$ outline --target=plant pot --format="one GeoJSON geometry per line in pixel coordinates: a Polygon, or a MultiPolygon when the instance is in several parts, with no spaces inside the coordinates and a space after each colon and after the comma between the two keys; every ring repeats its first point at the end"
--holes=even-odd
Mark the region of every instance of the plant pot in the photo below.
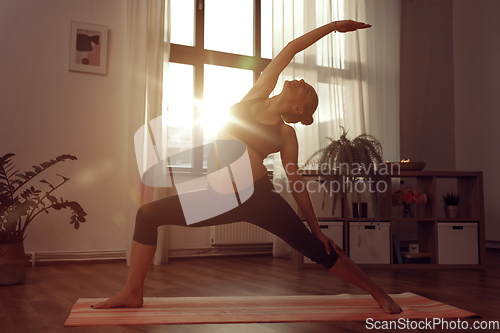
{"type": "Polygon", "coordinates": [[[25,281],[28,264],[28,260],[25,254],[24,249],[24,243],[20,243],[8,244],[0,244],[0,285],[12,285],[22,283],[25,281]]]}
{"type": "Polygon", "coordinates": [[[445,215],[447,219],[457,219],[459,214],[459,206],[444,206],[445,215]]]}

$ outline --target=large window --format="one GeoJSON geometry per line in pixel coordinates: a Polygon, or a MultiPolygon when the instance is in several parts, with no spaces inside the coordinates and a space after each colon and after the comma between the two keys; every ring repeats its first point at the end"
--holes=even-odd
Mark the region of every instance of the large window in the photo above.
{"type": "MultiPolygon", "coordinates": [[[[165,79],[164,107],[167,123],[168,155],[198,147],[213,141],[217,132],[224,122],[229,107],[243,98],[260,74],[270,61],[272,51],[271,38],[272,0],[171,0],[171,34],[170,61],[165,79]]],[[[205,166],[203,150],[194,150],[190,158],[180,160],[172,167],[185,167],[201,171],[205,166]]]]}
{"type": "MultiPolygon", "coordinates": [[[[304,13],[294,8],[309,8],[309,14],[313,13],[313,17],[307,18],[312,22],[330,22],[331,17],[343,18],[344,1],[316,0],[313,6],[303,0],[284,2],[283,17],[274,12],[277,22],[273,22],[273,0],[170,0],[171,43],[168,75],[165,75],[165,104],[169,155],[213,142],[219,128],[223,125],[229,107],[243,98],[272,58],[273,36],[283,43],[306,32],[304,13]],[[293,23],[284,27],[285,15],[288,22],[293,16],[293,23]]],[[[313,73],[315,87],[321,102],[316,116],[320,125],[318,132],[330,134],[330,128],[337,128],[344,118],[345,100],[360,89],[349,89],[345,82],[359,79],[354,63],[345,52],[345,34],[334,34],[332,41],[322,40],[315,44],[313,55],[306,59],[305,53],[297,54],[287,73],[282,74],[285,81],[308,72],[313,73]]],[[[201,172],[205,166],[205,152],[201,149],[195,149],[189,158],[176,159],[175,167],[190,168],[201,172]]],[[[296,127],[300,142],[303,130],[299,123],[296,127]]],[[[268,168],[272,167],[272,156],[264,161],[268,168]]],[[[313,146],[303,154],[311,153],[320,147],[313,146]]],[[[281,8],[274,6],[275,11],[281,8]]]]}

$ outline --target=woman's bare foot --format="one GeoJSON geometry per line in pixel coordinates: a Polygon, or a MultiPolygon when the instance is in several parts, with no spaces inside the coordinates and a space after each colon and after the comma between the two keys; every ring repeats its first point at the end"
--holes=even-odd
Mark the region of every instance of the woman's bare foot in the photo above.
{"type": "Polygon", "coordinates": [[[143,303],[143,298],[142,294],[133,294],[122,292],[112,297],[105,301],[90,306],[94,309],[104,309],[122,307],[134,308],[138,308],[142,307],[143,303]]]}
{"type": "Polygon", "coordinates": [[[374,298],[379,304],[379,305],[385,313],[392,314],[398,314],[402,312],[402,310],[400,306],[388,295],[384,292],[383,291],[383,295],[374,298]]]}
{"type": "Polygon", "coordinates": [[[399,306],[381,287],[376,284],[350,259],[344,254],[339,254],[338,260],[330,270],[332,273],[346,281],[351,283],[360,288],[368,292],[378,303],[384,312],[391,314],[397,314],[402,312],[402,310],[399,306]]]}

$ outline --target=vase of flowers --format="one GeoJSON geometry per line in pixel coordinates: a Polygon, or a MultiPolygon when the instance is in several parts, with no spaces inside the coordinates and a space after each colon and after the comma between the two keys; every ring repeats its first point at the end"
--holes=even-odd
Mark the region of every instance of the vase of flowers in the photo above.
{"type": "Polygon", "coordinates": [[[427,204],[427,194],[422,194],[420,190],[414,189],[410,187],[402,187],[401,189],[394,192],[392,196],[392,206],[403,206],[403,218],[414,218],[413,205],[416,204],[427,204]]]}
{"type": "Polygon", "coordinates": [[[412,207],[413,207],[413,204],[408,204],[410,203],[403,202],[403,218],[414,218],[414,215],[412,207]]]}

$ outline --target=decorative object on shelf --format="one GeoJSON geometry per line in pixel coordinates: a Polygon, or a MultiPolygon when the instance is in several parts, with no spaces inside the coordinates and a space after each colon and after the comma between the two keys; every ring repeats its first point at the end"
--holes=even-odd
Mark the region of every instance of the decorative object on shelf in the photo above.
{"type": "Polygon", "coordinates": [[[320,174],[326,178],[326,189],[323,201],[324,208],[326,193],[333,193],[332,215],[339,197],[339,195],[344,196],[350,191],[355,192],[359,200],[363,191],[358,190],[359,184],[363,184],[363,189],[368,189],[369,197],[372,204],[375,220],[379,220],[378,205],[378,192],[381,188],[386,189],[386,186],[380,186],[379,183],[388,181],[389,173],[385,164],[382,159],[382,147],[379,141],[373,136],[366,134],[359,135],[353,139],[348,139],[344,127],[342,127],[343,133],[339,139],[335,140],[328,138],[332,143],[312,154],[304,165],[318,165],[318,170],[320,174]]]}
{"type": "Polygon", "coordinates": [[[27,185],[41,173],[56,164],[68,160],[76,160],[77,158],[71,155],[62,155],[53,160],[32,166],[34,170],[21,173],[13,166],[11,159],[15,154],[7,154],[0,158],[0,285],[10,285],[24,282],[26,277],[27,259],[24,253],[23,243],[27,226],[42,212],[48,213],[51,209],[55,210],[68,209],[72,210],[70,222],[76,230],[85,220],[86,213],[78,202],[55,198],[52,193],[64,184],[70,180],[66,177],[59,175],[63,180],[58,184],[54,185],[45,180],[40,180],[48,189],[44,195],[40,189],[27,185]]]}
{"type": "Polygon", "coordinates": [[[404,159],[400,161],[402,162],[386,162],[391,173],[395,173],[397,174],[401,171],[421,171],[425,168],[426,162],[411,162],[410,159],[404,159]]]}
{"type": "Polygon", "coordinates": [[[403,218],[414,218],[413,205],[405,202],[403,202],[403,218]]]}
{"type": "Polygon", "coordinates": [[[353,218],[367,218],[368,214],[368,204],[365,202],[360,202],[356,203],[352,203],[352,213],[353,218]]]}
{"type": "Polygon", "coordinates": [[[393,193],[392,198],[392,206],[398,206],[402,205],[404,210],[403,211],[403,218],[414,218],[414,213],[412,209],[414,204],[427,204],[427,194],[422,194],[420,190],[414,189],[410,187],[405,186],[398,190],[393,193]]]}
{"type": "Polygon", "coordinates": [[[402,252],[403,262],[409,264],[428,264],[432,263],[432,259],[431,258],[430,253],[420,253],[402,252]]]}
{"type": "Polygon", "coordinates": [[[442,198],[444,205],[444,209],[446,218],[449,219],[454,219],[458,218],[459,214],[459,209],[460,197],[457,192],[450,192],[446,194],[442,196],[442,198]]]}

